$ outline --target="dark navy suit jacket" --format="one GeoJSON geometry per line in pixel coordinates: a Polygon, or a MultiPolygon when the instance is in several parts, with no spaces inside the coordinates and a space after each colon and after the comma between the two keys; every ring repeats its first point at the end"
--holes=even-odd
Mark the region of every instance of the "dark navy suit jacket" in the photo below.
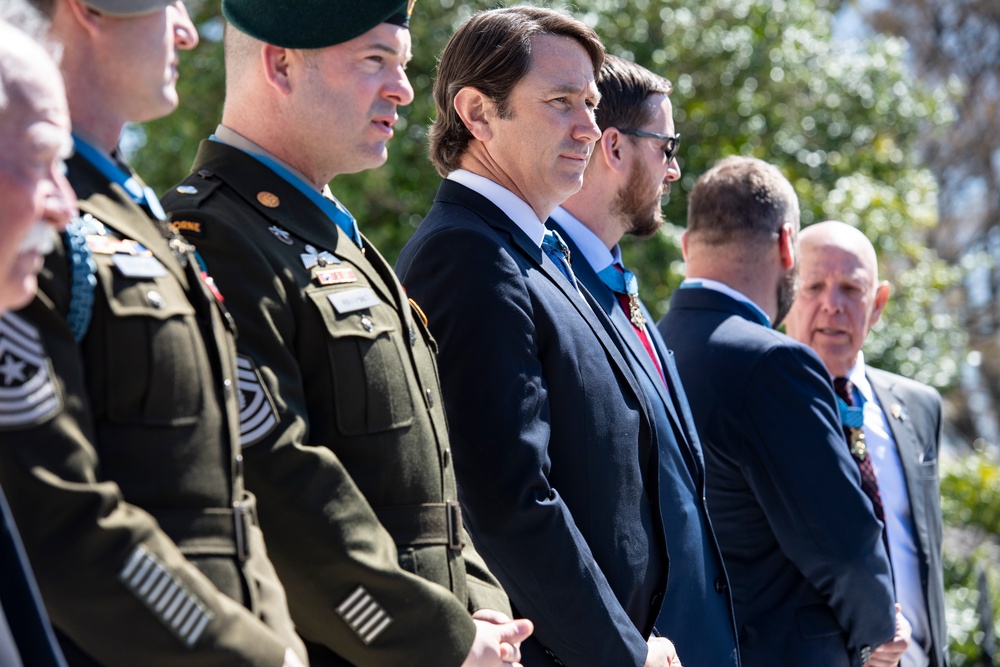
{"type": "Polygon", "coordinates": [[[50,624],[4,495],[0,489],[0,604],[24,667],[66,667],[50,624]]]}
{"type": "Polygon", "coordinates": [[[916,541],[921,581],[930,624],[929,632],[930,646],[930,667],[949,667],[948,639],[945,621],[942,557],[942,522],[940,502],[939,465],[938,453],[941,427],[941,400],[939,394],[932,388],[901,376],[867,366],[866,375],[884,412],[897,447],[902,464],[916,541]],[[901,409],[895,413],[889,407],[895,404],[901,409]]]}
{"type": "Polygon", "coordinates": [[[658,439],[660,505],[671,561],[671,568],[662,609],[656,624],[657,631],[674,642],[681,660],[686,667],[731,667],[739,665],[734,615],[722,558],[710,521],[705,496],[705,479],[703,454],[683,386],[677,373],[673,354],[666,346],[644,304],[639,304],[648,322],[647,331],[665,377],[665,384],[613,291],[604,284],[574,239],[572,233],[552,218],[546,224],[558,232],[570,248],[574,272],[611,320],[627,351],[626,357],[634,368],[652,405],[658,439]]]}
{"type": "Polygon", "coordinates": [[[552,656],[566,665],[583,667],[643,665],[647,651],[645,643],[660,609],[666,577],[667,559],[658,509],[655,434],[648,400],[610,333],[611,325],[597,305],[579,294],[542,250],[495,205],[469,188],[447,179],[440,187],[433,207],[400,254],[396,269],[408,293],[421,307],[440,346],[439,364],[461,499],[469,531],[478,550],[506,589],[517,612],[535,621],[535,636],[521,646],[526,667],[549,663],[552,656]]]}
{"type": "Polygon", "coordinates": [[[658,325],[665,342],[674,352],[705,452],[708,505],[730,579],[744,667],[791,665],[798,667],[860,667],[868,651],[894,636],[894,596],[889,565],[881,537],[881,526],[860,486],[860,475],[844,443],[830,377],[813,350],[761,324],[751,307],[719,292],[701,288],[680,288],[674,293],[668,314],[658,325]]]}

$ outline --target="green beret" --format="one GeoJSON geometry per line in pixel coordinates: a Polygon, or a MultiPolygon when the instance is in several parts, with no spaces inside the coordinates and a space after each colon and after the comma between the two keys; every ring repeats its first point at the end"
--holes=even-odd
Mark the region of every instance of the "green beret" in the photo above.
{"type": "Polygon", "coordinates": [[[406,27],[416,0],[222,0],[222,12],[227,21],[240,31],[266,43],[286,48],[306,49],[323,48],[348,41],[365,33],[381,23],[388,22],[406,27]]]}
{"type": "Polygon", "coordinates": [[[135,16],[153,12],[164,8],[172,4],[176,0],[83,0],[84,4],[103,13],[115,16],[135,16]]]}

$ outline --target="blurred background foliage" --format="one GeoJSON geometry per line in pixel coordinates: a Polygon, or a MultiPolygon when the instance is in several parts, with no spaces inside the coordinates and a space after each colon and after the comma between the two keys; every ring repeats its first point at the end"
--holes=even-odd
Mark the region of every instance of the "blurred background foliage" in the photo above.
{"type": "MultiPolygon", "coordinates": [[[[683,173],[664,208],[668,224],[651,240],[623,240],[626,263],[639,275],[643,299],[659,319],[684,272],[678,243],[685,223],[687,196],[697,177],[721,157],[732,154],[752,155],[779,165],[799,194],[803,225],[827,219],[840,219],[862,229],[878,249],[883,276],[894,284],[889,308],[865,347],[867,362],[947,390],[958,382],[968,338],[956,313],[960,313],[962,264],[943,262],[926,241],[938,224],[939,186],[924,154],[929,141],[944,141],[963,93],[962,82],[950,79],[927,86],[913,72],[905,39],[864,29],[850,3],[838,0],[580,0],[576,3],[538,2],[570,11],[597,30],[612,53],[630,58],[673,81],[675,124],[683,139],[679,158],[683,173]]],[[[490,1],[420,0],[411,25],[414,58],[407,70],[417,97],[401,114],[387,164],[379,169],[337,178],[330,187],[360,221],[363,230],[392,262],[429,207],[440,180],[426,158],[426,129],[435,112],[431,92],[437,57],[454,28],[474,12],[499,5],[490,1]]],[[[996,453],[952,458],[942,478],[949,538],[946,569],[954,665],[992,664],[989,632],[995,632],[998,583],[996,548],[1000,527],[996,453]]],[[[185,176],[200,141],[213,131],[221,114],[224,82],[218,2],[187,0],[203,41],[197,50],[182,55],[179,111],[167,118],[128,130],[124,144],[140,174],[160,193],[185,176]]]]}

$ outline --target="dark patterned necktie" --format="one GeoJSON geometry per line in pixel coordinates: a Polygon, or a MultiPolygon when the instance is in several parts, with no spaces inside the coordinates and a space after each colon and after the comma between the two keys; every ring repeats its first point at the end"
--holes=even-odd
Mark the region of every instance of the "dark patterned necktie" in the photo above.
{"type": "MultiPolygon", "coordinates": [[[[871,501],[876,517],[883,523],[882,538],[888,555],[889,548],[885,526],[885,519],[883,505],[877,481],[871,458],[863,446],[863,424],[849,425],[845,423],[842,427],[853,458],[858,466],[861,478],[861,488],[871,501]]],[[[849,407],[854,407],[853,385],[846,377],[838,377],[833,380],[836,395],[849,407]]]]}

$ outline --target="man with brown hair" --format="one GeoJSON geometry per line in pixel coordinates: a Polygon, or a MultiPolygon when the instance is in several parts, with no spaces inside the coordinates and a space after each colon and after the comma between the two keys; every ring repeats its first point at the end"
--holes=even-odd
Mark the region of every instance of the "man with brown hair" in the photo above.
{"type": "Polygon", "coordinates": [[[431,210],[401,254],[396,268],[410,296],[420,303],[439,342],[443,394],[451,428],[460,497],[474,542],[509,594],[516,610],[535,621],[535,638],[522,646],[526,664],[561,664],[584,667],[605,666],[680,665],[670,641],[651,635],[666,581],[667,558],[657,499],[657,453],[648,400],[620,349],[607,316],[575,281],[562,241],[542,224],[557,205],[580,189],[587,161],[600,132],[593,115],[600,98],[595,81],[605,53],[594,31],[556,10],[520,6],[477,13],[456,31],[441,55],[434,91],[438,114],[430,133],[432,161],[444,178],[431,210]]]}
{"type": "Polygon", "coordinates": [[[772,329],[787,313],[795,294],[799,208],[794,189],[778,168],[757,158],[726,157],[699,178],[689,197],[687,230],[682,238],[687,277],[672,298],[669,312],[658,325],[665,342],[674,351],[705,453],[707,503],[730,578],[743,667],[768,667],[777,664],[805,667],[851,667],[894,664],[905,647],[894,642],[894,600],[891,576],[878,521],[859,486],[857,471],[844,445],[832,389],[822,362],[809,348],[772,329]],[[872,651],[887,641],[890,650],[872,651]]]}
{"type": "Polygon", "coordinates": [[[582,189],[554,211],[547,225],[561,234],[572,252],[574,273],[612,321],[653,409],[659,454],[660,508],[671,559],[667,589],[655,629],[673,641],[688,667],[739,667],[736,630],[728,581],[705,501],[705,476],[703,452],[671,350],[666,347],[638,293],[638,279],[624,267],[619,242],[626,233],[642,239],[654,235],[663,223],[661,199],[682,174],[676,158],[680,138],[673,125],[670,82],[633,62],[607,55],[598,83],[601,101],[595,116],[602,133],[586,170],[582,189]]]}

